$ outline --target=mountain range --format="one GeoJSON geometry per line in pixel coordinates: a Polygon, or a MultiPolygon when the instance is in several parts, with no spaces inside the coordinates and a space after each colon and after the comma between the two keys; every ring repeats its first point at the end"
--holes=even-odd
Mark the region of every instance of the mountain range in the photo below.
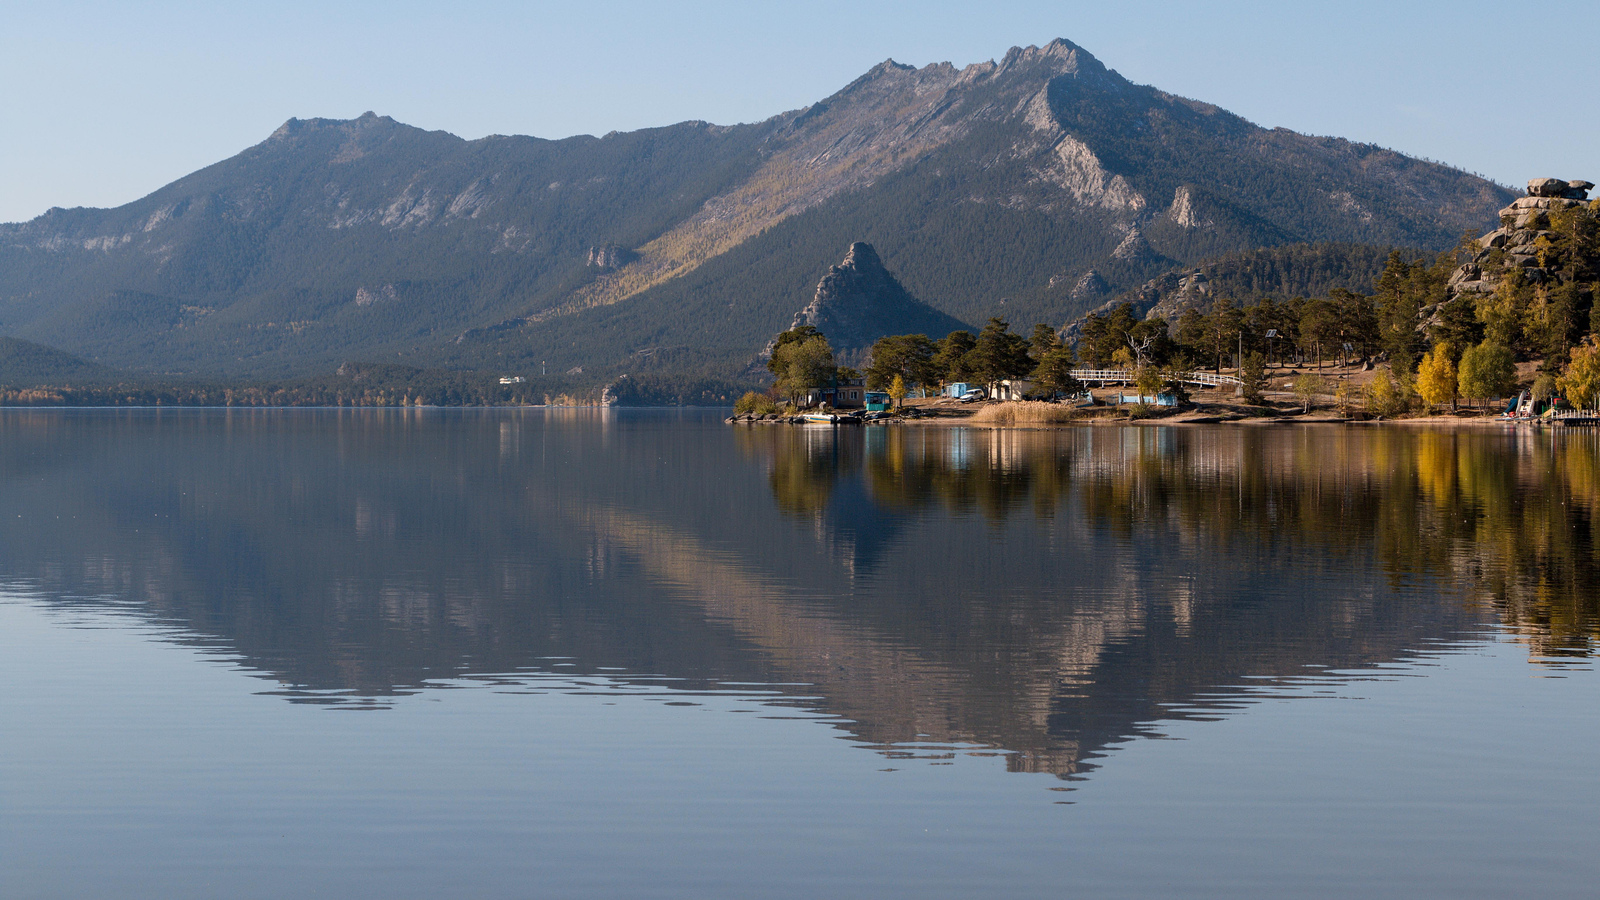
{"type": "Polygon", "coordinates": [[[909,295],[951,321],[977,324],[996,314],[1024,327],[1038,321],[1060,324],[1162,274],[1221,254],[1300,243],[1333,242],[1439,250],[1492,225],[1513,192],[1467,173],[1366,144],[1260,127],[1217,107],[1130,82],[1069,41],[1060,40],[961,68],[944,63],[917,68],[886,61],[821,102],[756,123],[726,126],[695,122],[633,132],[552,140],[500,135],[470,141],[369,113],[353,120],[291,119],[261,143],[116,209],[53,209],[30,222],[0,225],[0,334],[51,346],[104,366],[145,373],[269,378],[326,371],[353,360],[513,372],[583,372],[599,380],[649,371],[735,372],[815,298],[818,283],[856,242],[869,242],[909,295]]]}

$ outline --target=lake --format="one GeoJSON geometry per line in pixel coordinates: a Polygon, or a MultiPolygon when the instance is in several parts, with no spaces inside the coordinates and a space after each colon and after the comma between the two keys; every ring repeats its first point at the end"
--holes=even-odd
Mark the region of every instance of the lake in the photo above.
{"type": "Polygon", "coordinates": [[[1027,432],[935,427],[727,427],[715,411],[543,410],[0,410],[0,894],[8,898],[119,897],[1443,897],[1588,894],[1600,878],[1599,682],[1593,660],[1600,623],[1600,432],[1370,427],[1096,427],[1027,432]]]}

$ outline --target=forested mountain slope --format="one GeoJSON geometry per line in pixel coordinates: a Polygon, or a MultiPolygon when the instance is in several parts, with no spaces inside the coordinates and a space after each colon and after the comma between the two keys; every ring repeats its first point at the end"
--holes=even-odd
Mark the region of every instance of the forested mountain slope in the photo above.
{"type": "Polygon", "coordinates": [[[546,363],[552,371],[582,367],[597,378],[656,367],[732,371],[811,299],[817,281],[853,242],[869,241],[910,293],[959,320],[1064,321],[1171,268],[1223,253],[1299,242],[1338,241],[1443,249],[1463,233],[1488,228],[1510,192],[1464,173],[1367,145],[1262,128],[1210,105],[1131,83],[1065,40],[970,66],[881,64],[830,98],[761,123],[726,127],[700,123],[555,141],[498,135],[470,142],[369,114],[353,121],[292,120],[257,146],[118,209],[53,210],[32,222],[0,226],[0,333],[36,340],[110,365],[148,372],[273,375],[329,370],[348,358],[494,369],[546,363]]]}
{"type": "Polygon", "coordinates": [[[113,374],[108,370],[79,358],[38,344],[10,337],[0,337],[0,385],[29,384],[48,379],[73,378],[77,379],[103,377],[113,374]]]}

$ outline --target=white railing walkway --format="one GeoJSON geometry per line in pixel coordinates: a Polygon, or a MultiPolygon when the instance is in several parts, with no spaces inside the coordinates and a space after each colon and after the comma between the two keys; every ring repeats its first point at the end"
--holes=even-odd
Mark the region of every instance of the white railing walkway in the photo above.
{"type": "MultiPolygon", "coordinates": [[[[1110,383],[1120,383],[1127,384],[1133,382],[1134,374],[1131,370],[1113,369],[1074,369],[1073,374],[1074,378],[1081,382],[1110,383]]],[[[1196,371],[1191,371],[1181,376],[1185,383],[1213,386],[1235,386],[1241,383],[1237,377],[1196,371]]]]}

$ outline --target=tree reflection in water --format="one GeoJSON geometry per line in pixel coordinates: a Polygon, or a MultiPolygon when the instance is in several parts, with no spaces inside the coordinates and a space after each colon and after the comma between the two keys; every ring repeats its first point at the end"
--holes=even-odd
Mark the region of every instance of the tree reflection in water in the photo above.
{"type": "Polygon", "coordinates": [[[746,453],[767,458],[777,505],[789,514],[820,515],[843,478],[861,478],[876,505],[905,515],[932,508],[1001,521],[1025,509],[1042,518],[1073,514],[1131,540],[1162,546],[1203,547],[1220,554],[1245,545],[1347,555],[1371,549],[1395,584],[1431,575],[1446,580],[1487,604],[1542,658],[1588,655],[1600,634],[1600,575],[1592,526],[1600,506],[1600,434],[1587,431],[1347,427],[1321,426],[1300,428],[1088,428],[1030,431],[911,427],[846,430],[741,429],[739,438],[746,453]]]}

